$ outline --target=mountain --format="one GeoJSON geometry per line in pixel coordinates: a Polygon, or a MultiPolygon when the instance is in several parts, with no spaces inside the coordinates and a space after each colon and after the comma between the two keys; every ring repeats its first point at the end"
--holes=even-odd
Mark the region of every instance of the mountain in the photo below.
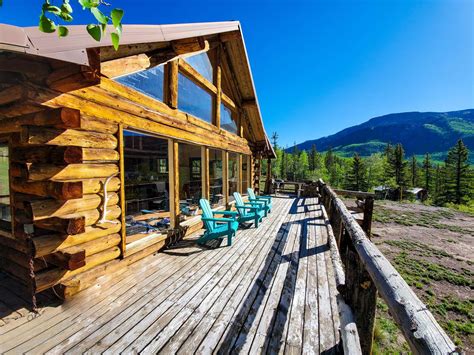
{"type": "MultiPolygon", "coordinates": [[[[363,156],[367,156],[373,153],[383,151],[387,143],[395,144],[400,143],[404,146],[406,156],[417,155],[422,155],[428,152],[433,155],[435,159],[443,160],[448,151],[460,137],[468,147],[474,153],[474,108],[460,111],[442,112],[411,112],[390,114],[373,118],[362,124],[347,128],[335,134],[317,139],[306,141],[296,145],[301,150],[310,150],[314,143],[318,151],[325,151],[330,148],[344,156],[351,156],[356,152],[363,156]]],[[[471,152],[469,160],[474,161],[474,156],[471,152]]],[[[290,153],[295,147],[291,147],[286,150],[290,153]]]]}

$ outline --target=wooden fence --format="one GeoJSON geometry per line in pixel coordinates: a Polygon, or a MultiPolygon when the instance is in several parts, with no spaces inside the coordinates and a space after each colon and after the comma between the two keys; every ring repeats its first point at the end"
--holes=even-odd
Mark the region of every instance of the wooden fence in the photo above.
{"type": "MultiPolygon", "coordinates": [[[[327,222],[331,227],[331,233],[334,237],[333,242],[339,248],[331,247],[338,255],[332,258],[335,263],[336,283],[344,302],[352,309],[360,338],[361,349],[364,354],[370,354],[372,346],[375,318],[377,291],[385,301],[396,323],[403,333],[412,351],[418,354],[447,354],[460,353],[454,344],[437,322],[431,313],[387,259],[371,241],[335,192],[320,179],[318,185],[319,194],[326,213],[327,222]]],[[[345,350],[351,351],[344,344],[345,350]]],[[[328,241],[331,245],[331,235],[328,241]]]]}

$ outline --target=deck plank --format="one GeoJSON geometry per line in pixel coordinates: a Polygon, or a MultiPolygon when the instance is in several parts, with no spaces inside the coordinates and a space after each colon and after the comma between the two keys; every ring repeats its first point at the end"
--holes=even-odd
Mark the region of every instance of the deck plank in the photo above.
{"type": "Polygon", "coordinates": [[[340,340],[334,274],[327,246],[327,229],[322,218],[320,207],[316,199],[274,198],[274,209],[258,228],[239,230],[232,247],[226,248],[226,241],[217,249],[202,249],[187,241],[168,251],[147,257],[114,275],[101,278],[96,285],[61,305],[53,305],[46,294],[39,316],[27,318],[32,313],[21,305],[21,301],[14,292],[7,291],[14,304],[2,303],[4,317],[0,317],[0,353],[64,353],[113,354],[123,352],[203,354],[236,352],[247,353],[276,352],[290,354],[334,352],[340,340]]]}

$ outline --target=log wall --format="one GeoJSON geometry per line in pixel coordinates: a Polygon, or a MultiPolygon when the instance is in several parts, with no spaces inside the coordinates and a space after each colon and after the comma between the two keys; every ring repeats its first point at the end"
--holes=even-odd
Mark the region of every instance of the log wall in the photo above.
{"type": "Polygon", "coordinates": [[[1,133],[9,133],[11,154],[10,163],[11,193],[13,204],[13,244],[6,237],[0,238],[0,243],[5,248],[2,254],[4,267],[9,273],[23,281],[35,293],[65,282],[70,278],[116,258],[120,255],[119,245],[121,238],[117,238],[117,233],[121,230],[119,198],[118,193],[120,188],[117,143],[118,124],[83,114],[78,109],[58,108],[10,118],[0,128],[1,133]],[[105,194],[108,193],[107,221],[101,223],[105,194]],[[104,182],[108,177],[112,177],[107,187],[108,191],[104,191],[104,182]]]}

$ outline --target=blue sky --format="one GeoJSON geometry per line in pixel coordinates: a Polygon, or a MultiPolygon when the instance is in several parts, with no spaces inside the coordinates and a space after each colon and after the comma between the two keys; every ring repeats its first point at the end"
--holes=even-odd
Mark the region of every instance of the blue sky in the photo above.
{"type": "MultiPolygon", "coordinates": [[[[126,12],[124,23],[162,24],[170,23],[233,20],[241,20],[267,134],[278,131],[281,145],[286,145],[331,134],[349,126],[363,122],[374,116],[397,112],[414,111],[447,111],[474,107],[474,0],[419,1],[415,0],[316,1],[183,1],[109,0],[114,6],[123,8],[126,12]]],[[[22,26],[36,25],[41,0],[5,0],[0,12],[0,22],[22,26]]],[[[91,18],[77,6],[76,24],[89,22],[91,18]]]]}

